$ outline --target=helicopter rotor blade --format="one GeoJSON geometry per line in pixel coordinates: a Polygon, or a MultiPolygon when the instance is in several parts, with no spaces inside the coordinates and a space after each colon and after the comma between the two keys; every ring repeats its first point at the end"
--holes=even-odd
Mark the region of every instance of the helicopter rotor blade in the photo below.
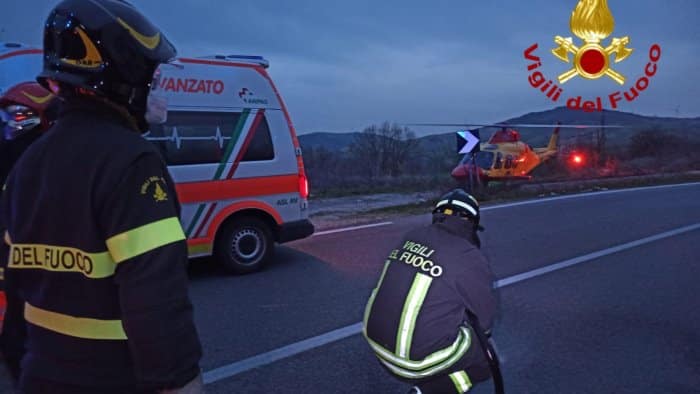
{"type": "Polygon", "coordinates": [[[635,126],[611,125],[600,125],[590,124],[586,125],[580,124],[511,124],[507,123],[495,124],[460,123],[414,123],[412,124],[406,124],[407,126],[424,127],[450,127],[473,128],[483,128],[488,127],[503,128],[507,128],[511,127],[516,128],[574,128],[582,129],[593,128],[627,128],[635,126]]]}

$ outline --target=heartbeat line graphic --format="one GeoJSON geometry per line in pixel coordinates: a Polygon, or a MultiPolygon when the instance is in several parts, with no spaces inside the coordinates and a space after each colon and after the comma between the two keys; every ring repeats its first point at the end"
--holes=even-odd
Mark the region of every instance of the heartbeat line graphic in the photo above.
{"type": "Polygon", "coordinates": [[[150,141],[159,141],[170,142],[175,143],[177,149],[181,149],[182,143],[184,141],[217,141],[220,148],[223,149],[226,141],[232,139],[232,137],[223,136],[221,132],[219,127],[216,128],[216,133],[211,136],[180,136],[175,125],[171,130],[171,134],[168,136],[155,137],[147,136],[145,138],[150,141]]]}

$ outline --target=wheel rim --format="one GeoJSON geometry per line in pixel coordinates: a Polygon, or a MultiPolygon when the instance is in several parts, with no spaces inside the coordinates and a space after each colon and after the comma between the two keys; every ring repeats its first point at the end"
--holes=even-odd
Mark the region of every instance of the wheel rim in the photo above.
{"type": "Polygon", "coordinates": [[[234,256],[238,256],[243,260],[242,263],[246,265],[255,263],[256,258],[260,255],[264,245],[264,241],[259,232],[252,229],[243,229],[235,234],[232,241],[232,252],[234,256]]]}

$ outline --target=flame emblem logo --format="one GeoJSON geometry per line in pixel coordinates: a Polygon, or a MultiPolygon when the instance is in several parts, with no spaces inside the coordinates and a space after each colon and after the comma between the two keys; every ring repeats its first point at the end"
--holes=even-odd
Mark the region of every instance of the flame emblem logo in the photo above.
{"type": "Polygon", "coordinates": [[[598,79],[606,75],[621,85],[625,84],[625,76],[611,69],[610,64],[610,59],[614,54],[614,62],[618,63],[624,60],[632,54],[633,49],[627,47],[631,41],[628,35],[621,38],[613,38],[609,45],[605,47],[600,44],[614,32],[615,21],[606,0],[580,0],[570,18],[570,31],[586,43],[580,47],[576,45],[571,37],[556,36],[554,41],[559,46],[551,50],[554,56],[566,63],[571,63],[569,55],[574,54],[573,68],[558,77],[559,82],[563,84],[575,77],[580,76],[587,79],[598,79]]]}

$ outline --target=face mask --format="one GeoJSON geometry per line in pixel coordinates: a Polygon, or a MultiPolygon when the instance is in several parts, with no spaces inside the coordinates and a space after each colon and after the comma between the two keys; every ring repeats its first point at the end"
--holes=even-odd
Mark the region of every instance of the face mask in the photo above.
{"type": "Polygon", "coordinates": [[[167,106],[168,102],[163,90],[160,87],[161,74],[160,69],[157,69],[154,74],[149,94],[147,98],[147,107],[145,117],[146,121],[150,124],[164,124],[167,120],[167,106]]]}

